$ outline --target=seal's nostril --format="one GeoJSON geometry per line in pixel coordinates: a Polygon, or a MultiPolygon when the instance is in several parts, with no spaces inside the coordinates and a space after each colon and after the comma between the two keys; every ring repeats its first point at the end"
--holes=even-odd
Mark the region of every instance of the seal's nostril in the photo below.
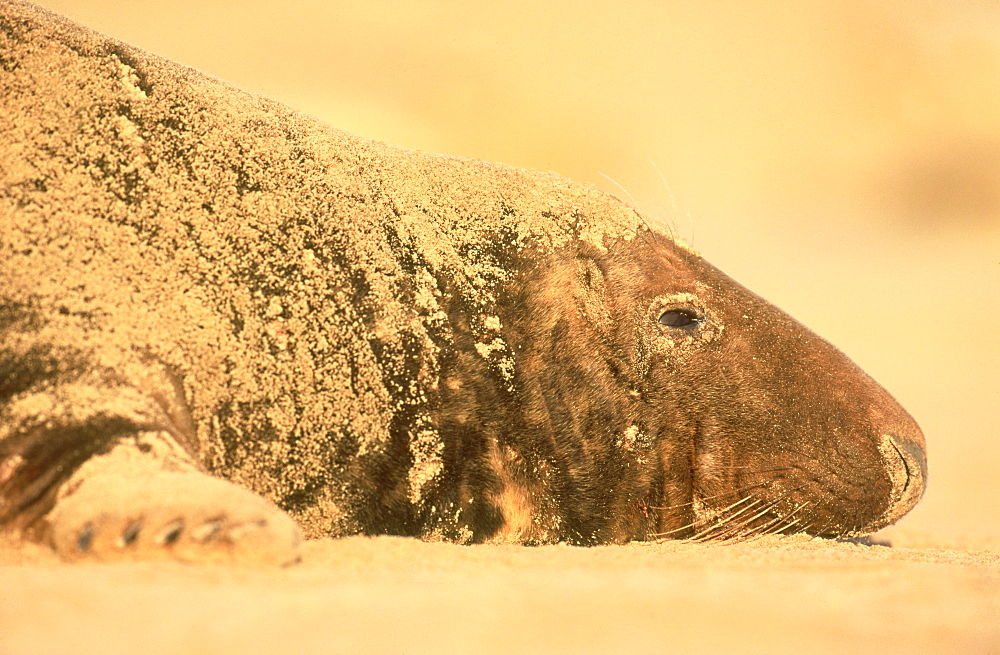
{"type": "Polygon", "coordinates": [[[926,458],[923,448],[917,441],[890,434],[883,434],[879,446],[892,486],[886,516],[891,522],[905,514],[918,502],[924,493],[926,477],[926,458]]]}

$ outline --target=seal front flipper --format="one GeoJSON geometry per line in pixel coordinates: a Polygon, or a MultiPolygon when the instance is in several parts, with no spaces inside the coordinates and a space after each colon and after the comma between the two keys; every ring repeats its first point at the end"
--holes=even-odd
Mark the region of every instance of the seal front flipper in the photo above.
{"type": "Polygon", "coordinates": [[[221,561],[283,564],[296,560],[301,534],[293,520],[271,503],[229,482],[210,477],[197,461],[194,431],[178,379],[151,356],[95,339],[92,346],[84,333],[71,343],[61,337],[63,330],[49,331],[41,316],[27,307],[9,303],[0,306],[0,467],[0,529],[51,545],[64,557],[106,559],[162,556],[191,561],[221,561]]]}
{"type": "Polygon", "coordinates": [[[63,486],[52,509],[45,518],[45,539],[65,559],[176,559],[180,561],[284,565],[296,561],[302,537],[297,524],[286,514],[265,499],[227,481],[212,477],[191,467],[187,470],[164,470],[163,460],[151,455],[156,449],[155,444],[171,437],[160,433],[141,433],[122,440],[111,452],[88,460],[63,486]]]}
{"type": "Polygon", "coordinates": [[[205,474],[168,431],[119,432],[128,422],[121,418],[93,417],[87,424],[41,427],[0,440],[0,528],[20,533],[24,538],[49,544],[65,559],[139,559],[168,558],[194,562],[222,562],[284,565],[296,561],[303,534],[294,520],[270,502],[234,484],[205,474]]]}

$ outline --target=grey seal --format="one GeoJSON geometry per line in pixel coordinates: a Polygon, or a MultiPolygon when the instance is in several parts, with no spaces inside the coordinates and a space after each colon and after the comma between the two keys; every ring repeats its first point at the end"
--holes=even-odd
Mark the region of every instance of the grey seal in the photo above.
{"type": "Polygon", "coordinates": [[[388,534],[467,542],[606,544],[662,538],[735,539],[776,532],[838,537],[868,534],[896,520],[920,500],[926,476],[925,442],[917,425],[892,397],[841,353],[616,198],[557,176],[468,159],[408,151],[352,137],[279,105],[103,36],[24,2],[3,2],[0,13],[0,528],[51,545],[66,558],[174,558],[193,560],[292,562],[301,537],[388,534]]]}

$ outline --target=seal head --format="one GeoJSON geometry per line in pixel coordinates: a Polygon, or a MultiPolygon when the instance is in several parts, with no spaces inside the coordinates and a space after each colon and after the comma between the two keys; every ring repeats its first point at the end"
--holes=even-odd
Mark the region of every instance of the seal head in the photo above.
{"type": "Polygon", "coordinates": [[[666,489],[667,502],[660,518],[668,530],[690,525],[697,535],[711,537],[763,532],[801,532],[832,537],[867,534],[893,522],[909,510],[922,496],[926,471],[923,437],[915,422],[889,394],[842,353],[766,301],[732,281],[708,263],[681,250],[658,247],[650,251],[653,287],[646,287],[650,295],[658,283],[667,289],[650,301],[646,325],[652,393],[661,398],[670,424],[659,424],[659,434],[670,434],[671,454],[665,465],[678,472],[666,489]],[[691,319],[678,322],[674,317],[679,313],[691,319]]]}
{"type": "Polygon", "coordinates": [[[540,256],[506,305],[505,336],[518,362],[518,391],[507,398],[506,409],[479,416],[485,426],[500,423],[494,465],[497,506],[506,519],[497,533],[530,540],[552,530],[580,544],[667,536],[706,539],[736,538],[765,533],[804,533],[829,537],[865,535],[895,521],[915,505],[923,493],[926,471],[924,436],[914,421],[886,391],[835,348],[689,250],[664,236],[648,232],[601,249],[579,243],[556,255],[540,256]]]}

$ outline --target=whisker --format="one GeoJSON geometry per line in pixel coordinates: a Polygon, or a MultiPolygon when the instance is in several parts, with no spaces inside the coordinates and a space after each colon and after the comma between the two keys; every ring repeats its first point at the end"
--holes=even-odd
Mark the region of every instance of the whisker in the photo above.
{"type": "Polygon", "coordinates": [[[742,529],[765,514],[781,501],[781,497],[764,505],[760,511],[739,523],[722,526],[724,529],[722,534],[711,534],[718,531],[720,525],[716,524],[710,527],[699,540],[726,540],[735,535],[740,536],[742,529]]]}
{"type": "MultiPolygon", "coordinates": [[[[824,490],[823,480],[836,476],[833,472],[826,471],[800,480],[801,484],[785,490],[777,497],[770,500],[757,497],[759,493],[780,482],[774,479],[766,479],[709,496],[695,497],[688,501],[668,506],[648,508],[660,512],[688,510],[696,504],[724,500],[729,503],[720,509],[711,509],[708,517],[702,512],[683,525],[647,535],[647,539],[661,541],[686,533],[691,535],[680,539],[692,543],[735,541],[742,542],[773,534],[826,534],[831,525],[837,524],[836,536],[843,538],[857,531],[861,514],[858,510],[849,522],[839,523],[833,515],[817,530],[818,518],[832,495],[824,490]],[[776,507],[787,502],[790,496],[809,486],[818,484],[821,497],[794,504],[775,516],[776,507]]],[[[777,466],[769,469],[753,469],[753,476],[767,476],[784,471],[800,470],[799,466],[777,466]]],[[[794,480],[793,476],[784,479],[784,483],[794,480]]],[[[745,467],[733,466],[733,470],[745,467]]]]}
{"type": "MultiPolygon", "coordinates": [[[[835,517],[831,516],[821,527],[812,533],[819,535],[824,534],[828,527],[835,521],[835,517]]],[[[828,498],[832,495],[828,493],[824,493],[823,498],[818,501],[816,505],[815,509],[818,510],[822,509],[823,505],[828,498]]]]}
{"type": "Polygon", "coordinates": [[[808,501],[795,508],[792,512],[785,516],[776,518],[770,522],[756,528],[750,536],[750,538],[759,538],[770,535],[781,533],[789,528],[799,520],[789,522],[789,519],[811,503],[808,501]]]}
{"type": "Polygon", "coordinates": [[[682,503],[668,506],[651,506],[648,508],[660,511],[669,511],[689,507],[696,502],[700,502],[709,501],[728,496],[733,496],[742,494],[751,490],[774,483],[768,479],[763,481],[746,485],[742,487],[708,496],[700,496],[696,499],[682,503]]]}
{"type": "MultiPolygon", "coordinates": [[[[686,541],[697,541],[701,542],[720,538],[716,533],[728,523],[735,520],[764,501],[758,499],[746,507],[733,511],[741,505],[753,499],[753,495],[744,495],[733,503],[719,511],[720,519],[708,526],[696,520],[670,530],[650,534],[649,538],[660,540],[681,532],[692,529],[697,532],[694,536],[685,538],[686,541]]],[[[699,497],[690,501],[666,507],[651,507],[650,509],[665,511],[690,507],[696,502],[703,502],[734,495],[747,494],[753,490],[763,488],[773,483],[768,479],[736,489],[709,496],[699,497]]],[[[720,539],[726,538],[757,518],[759,514],[734,527],[729,525],[720,539]]],[[[761,512],[765,512],[790,494],[804,487],[800,486],[787,492],[775,500],[761,512]]]]}
{"type": "MultiPolygon", "coordinates": [[[[697,523],[693,522],[671,530],[653,534],[652,537],[661,537],[696,527],[697,523]]],[[[726,512],[752,499],[752,496],[745,496],[724,509],[720,512],[726,512]]],[[[760,501],[754,501],[755,503],[760,501]]]]}
{"type": "MultiPolygon", "coordinates": [[[[735,520],[747,512],[751,511],[763,501],[759,499],[755,499],[752,503],[733,513],[721,520],[717,520],[697,534],[689,539],[696,541],[709,534],[722,528],[729,527],[725,525],[735,520]]],[[[724,512],[731,508],[726,508],[724,512]]]]}
{"type": "Polygon", "coordinates": [[[693,523],[689,523],[671,530],[650,534],[649,537],[655,541],[665,541],[670,538],[670,535],[693,528],[695,524],[693,523]]]}
{"type": "Polygon", "coordinates": [[[796,525],[800,523],[799,519],[790,522],[778,529],[771,531],[770,534],[780,534],[788,536],[800,535],[803,531],[796,525]]]}
{"type": "Polygon", "coordinates": [[[803,524],[798,528],[794,534],[800,534],[807,533],[808,529],[815,523],[811,520],[810,522],[803,524]]]}
{"type": "MultiPolygon", "coordinates": [[[[665,176],[654,160],[650,157],[649,162],[658,175],[666,190],[668,196],[670,200],[673,217],[674,231],[679,234],[678,224],[680,215],[676,201],[676,197],[665,176]]],[[[690,244],[694,247],[694,221],[690,220],[691,229],[690,244]]]]}
{"type": "MultiPolygon", "coordinates": [[[[741,530],[764,515],[785,499],[790,495],[805,487],[807,485],[801,485],[793,489],[788,490],[780,496],[766,504],[759,512],[735,525],[724,526],[723,534],[719,535],[711,535],[710,532],[717,532],[720,525],[721,524],[717,523],[711,527],[703,538],[714,538],[727,539],[736,534],[738,535],[741,530]]],[[[751,530],[751,536],[754,532],[760,528],[755,528],[751,530]]],[[[773,520],[765,525],[770,526],[773,522],[773,520]]],[[[780,516],[777,520],[782,520],[780,516]]]]}
{"type": "MultiPolygon", "coordinates": [[[[631,207],[651,235],[656,233],[640,210],[638,202],[626,188],[611,177],[603,172],[598,173],[613,184],[625,194],[631,203],[631,207]]],[[[654,240],[644,234],[642,237],[650,246],[655,246],[654,240]]]]}
{"type": "Polygon", "coordinates": [[[835,519],[831,518],[817,530],[816,533],[821,535],[824,534],[830,525],[835,519]]]}
{"type": "Polygon", "coordinates": [[[638,212],[639,204],[628,190],[614,179],[608,175],[602,172],[599,172],[600,175],[613,184],[625,194],[631,203],[633,208],[638,212]]]}
{"type": "MultiPolygon", "coordinates": [[[[710,541],[725,541],[731,535],[738,534],[739,529],[746,523],[740,523],[736,525],[732,523],[747,511],[751,511],[759,509],[763,501],[758,500],[753,503],[742,510],[724,520],[714,522],[706,527],[703,527],[701,531],[694,535],[688,540],[697,543],[702,543],[710,541]]],[[[766,511],[767,507],[763,509],[766,511]]]]}

